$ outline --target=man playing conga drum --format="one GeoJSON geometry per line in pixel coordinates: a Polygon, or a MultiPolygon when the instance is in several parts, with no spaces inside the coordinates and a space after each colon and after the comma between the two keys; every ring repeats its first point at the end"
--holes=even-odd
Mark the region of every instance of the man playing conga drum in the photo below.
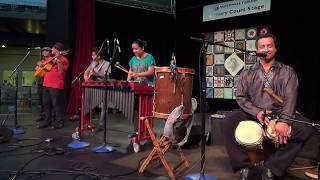
{"type": "Polygon", "coordinates": [[[265,57],[261,57],[259,61],[251,67],[242,71],[237,87],[236,100],[241,109],[230,113],[223,122],[223,131],[225,138],[226,147],[232,167],[234,171],[240,171],[240,180],[251,179],[251,173],[254,168],[261,170],[261,178],[264,180],[270,180],[280,178],[284,176],[287,169],[292,163],[303,146],[304,143],[314,132],[313,128],[299,123],[294,123],[284,119],[279,118],[273,128],[276,141],[279,145],[275,153],[263,162],[258,164],[255,168],[249,159],[247,152],[237,143],[235,136],[235,130],[240,122],[244,120],[255,120],[263,124],[269,125],[270,119],[268,115],[272,112],[278,112],[284,115],[295,118],[302,121],[310,121],[296,113],[296,102],[298,91],[298,79],[294,69],[280,62],[276,61],[275,56],[277,51],[276,46],[276,38],[269,33],[258,38],[256,46],[257,48],[257,53],[265,55],[265,57]],[[265,89],[271,89],[274,93],[283,98],[283,104],[278,101],[265,91],[265,89]]]}

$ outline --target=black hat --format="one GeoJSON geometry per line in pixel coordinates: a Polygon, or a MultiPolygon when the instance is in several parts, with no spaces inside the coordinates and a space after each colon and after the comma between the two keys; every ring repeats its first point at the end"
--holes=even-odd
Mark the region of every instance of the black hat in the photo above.
{"type": "Polygon", "coordinates": [[[59,51],[63,51],[65,48],[63,44],[59,42],[56,42],[53,46],[52,48],[55,48],[59,50],[59,51]]]}
{"type": "Polygon", "coordinates": [[[44,47],[40,50],[43,51],[51,51],[51,48],[49,47],[44,47]]]}

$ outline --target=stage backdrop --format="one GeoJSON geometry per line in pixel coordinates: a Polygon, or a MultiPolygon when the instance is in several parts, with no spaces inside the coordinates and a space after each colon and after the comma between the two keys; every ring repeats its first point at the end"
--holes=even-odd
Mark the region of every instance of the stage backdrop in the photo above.
{"type": "Polygon", "coordinates": [[[206,98],[225,99],[235,99],[236,88],[239,75],[243,69],[248,67],[254,64],[258,59],[256,56],[253,56],[232,48],[227,48],[232,47],[249,51],[255,51],[256,49],[255,44],[258,36],[270,32],[270,25],[263,25],[263,26],[238,29],[231,29],[222,31],[210,32],[204,32],[204,39],[215,43],[227,45],[228,47],[226,47],[219,45],[209,45],[207,51],[206,74],[206,87],[207,85],[206,94],[206,98]]]}

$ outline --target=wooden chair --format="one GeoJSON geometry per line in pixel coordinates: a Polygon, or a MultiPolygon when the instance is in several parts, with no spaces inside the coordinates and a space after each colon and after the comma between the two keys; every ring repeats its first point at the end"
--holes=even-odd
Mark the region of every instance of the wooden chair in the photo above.
{"type": "Polygon", "coordinates": [[[163,135],[158,141],[156,138],[149,124],[149,121],[147,117],[140,117],[140,121],[143,121],[146,126],[151,138],[154,147],[151,152],[148,156],[147,158],[140,167],[139,169],[139,173],[143,173],[146,168],[147,168],[149,164],[155,161],[160,159],[161,162],[165,168],[170,178],[170,179],[175,180],[176,178],[174,172],[175,171],[182,165],[184,165],[186,169],[190,166],[188,161],[184,155],[183,151],[182,150],[178,145],[176,149],[177,150],[180,156],[180,161],[173,169],[168,162],[165,157],[166,152],[172,147],[172,142],[165,137],[163,135]]]}

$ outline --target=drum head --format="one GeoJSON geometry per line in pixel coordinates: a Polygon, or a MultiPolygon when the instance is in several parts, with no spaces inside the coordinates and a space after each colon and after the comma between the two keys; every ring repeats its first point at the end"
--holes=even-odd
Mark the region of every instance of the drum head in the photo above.
{"type": "Polygon", "coordinates": [[[235,136],[238,143],[242,145],[249,144],[247,145],[252,145],[259,144],[263,138],[263,130],[260,124],[254,121],[249,120],[245,120],[240,122],[235,131],[235,136]]]}

